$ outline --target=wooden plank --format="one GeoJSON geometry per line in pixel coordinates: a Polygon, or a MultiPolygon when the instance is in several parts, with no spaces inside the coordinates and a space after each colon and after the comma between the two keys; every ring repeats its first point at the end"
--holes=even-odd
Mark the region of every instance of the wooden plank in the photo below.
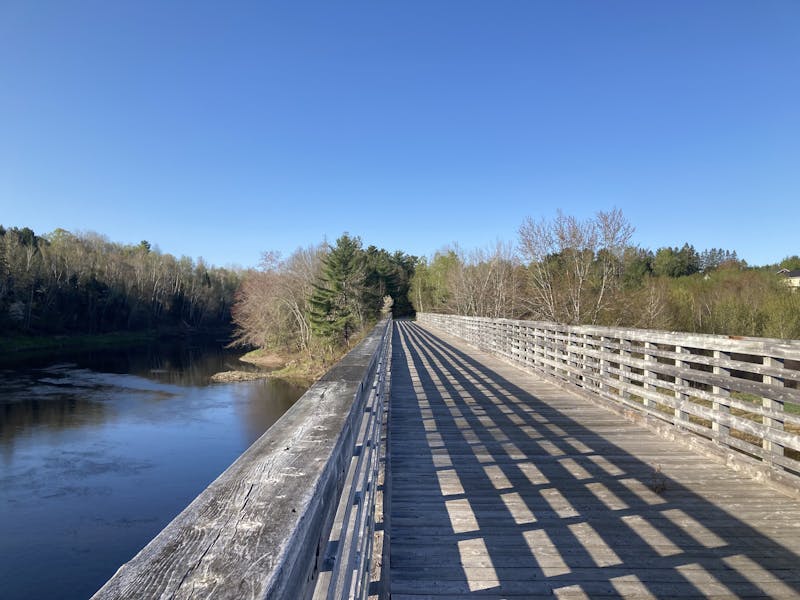
{"type": "MultiPolygon", "coordinates": [[[[661,437],[573,394],[468,347],[456,339],[406,322],[397,322],[393,353],[389,456],[391,460],[391,598],[529,597],[599,598],[694,597],[761,597],[792,598],[800,596],[800,503],[661,437]]],[[[496,328],[494,335],[519,331],[518,327],[496,328]]],[[[572,354],[584,352],[583,337],[572,354]]],[[[494,343],[511,357],[513,348],[494,343]]],[[[648,360],[648,370],[658,364],[648,360]]]]}

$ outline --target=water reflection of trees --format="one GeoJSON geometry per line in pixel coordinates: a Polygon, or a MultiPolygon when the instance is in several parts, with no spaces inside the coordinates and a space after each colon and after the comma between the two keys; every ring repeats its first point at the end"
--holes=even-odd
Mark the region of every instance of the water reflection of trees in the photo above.
{"type": "MultiPolygon", "coordinates": [[[[161,404],[182,393],[180,388],[202,387],[209,384],[211,375],[222,370],[245,370],[258,368],[240,362],[236,355],[221,348],[174,344],[156,346],[136,351],[108,352],[73,357],[74,363],[51,366],[30,366],[0,374],[0,446],[6,455],[13,450],[14,440],[42,429],[54,432],[101,424],[118,417],[122,406],[118,401],[132,391],[140,402],[161,404]]],[[[230,392],[242,421],[242,431],[249,444],[256,439],[284,413],[305,390],[282,380],[266,380],[245,385],[231,386],[230,392]]],[[[180,405],[175,405],[175,410],[181,410],[180,405]]]]}
{"type": "Polygon", "coordinates": [[[58,431],[99,424],[108,420],[113,409],[110,405],[73,393],[63,393],[40,397],[18,394],[12,398],[7,398],[0,406],[0,445],[5,455],[13,450],[13,442],[16,437],[27,434],[34,429],[45,428],[58,431]]]}
{"type": "Polygon", "coordinates": [[[116,373],[128,373],[167,384],[183,386],[206,386],[213,374],[227,370],[256,371],[259,367],[238,361],[239,354],[226,349],[219,342],[206,340],[189,340],[155,344],[140,348],[117,352],[87,353],[80,361],[80,365],[100,371],[116,373]]]}

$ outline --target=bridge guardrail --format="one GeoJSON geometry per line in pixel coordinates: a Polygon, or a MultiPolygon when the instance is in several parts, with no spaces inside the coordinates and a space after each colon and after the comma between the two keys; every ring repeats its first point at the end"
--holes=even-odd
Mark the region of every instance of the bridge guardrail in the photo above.
{"type": "Polygon", "coordinates": [[[390,318],[379,323],[370,334],[314,385],[265,433],[93,596],[93,600],[144,598],[201,598],[226,599],[255,598],[301,599],[329,592],[320,581],[362,592],[367,590],[372,538],[374,503],[379,465],[380,433],[383,399],[388,389],[387,373],[392,322],[390,318]],[[341,497],[350,507],[344,534],[331,533],[341,497]],[[329,552],[329,542],[336,536],[347,543],[336,545],[347,552],[329,552]]]}
{"type": "Polygon", "coordinates": [[[684,333],[637,329],[563,325],[555,323],[418,313],[417,320],[463,339],[470,344],[523,368],[603,398],[630,418],[637,418],[666,435],[675,436],[676,431],[694,434],[689,443],[702,439],[712,442],[715,455],[720,456],[731,466],[772,482],[793,494],[800,495],[800,341],[684,333]]]}
{"type": "MultiPolygon", "coordinates": [[[[324,561],[313,594],[313,600],[365,599],[372,595],[388,598],[388,570],[380,569],[379,573],[383,584],[383,590],[370,590],[373,556],[376,528],[375,512],[379,489],[382,453],[386,450],[382,446],[383,432],[391,378],[391,342],[393,329],[391,325],[384,330],[380,351],[376,354],[377,362],[369,393],[365,397],[355,445],[324,556],[324,561]]],[[[389,541],[382,539],[383,545],[389,541]]]]}

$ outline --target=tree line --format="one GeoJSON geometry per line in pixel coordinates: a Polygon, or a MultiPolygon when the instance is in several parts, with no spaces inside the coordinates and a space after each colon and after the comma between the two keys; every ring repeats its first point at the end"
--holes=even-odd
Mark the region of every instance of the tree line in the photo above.
{"type": "Polygon", "coordinates": [[[258,269],[235,270],[212,267],[199,260],[162,253],[145,241],[135,245],[114,243],[98,233],[73,233],[60,229],[42,236],[27,228],[0,228],[0,331],[4,334],[97,333],[171,327],[234,326],[237,344],[312,354],[349,346],[354,336],[377,319],[382,310],[391,310],[395,316],[410,316],[416,311],[660,329],[693,332],[800,339],[800,293],[790,291],[776,271],[800,269],[800,257],[792,256],[775,265],[751,268],[731,250],[715,248],[699,251],[689,244],[652,250],[631,244],[634,228],[618,209],[582,220],[559,212],[555,218],[523,221],[515,244],[499,242],[491,248],[465,251],[457,246],[447,247],[427,259],[370,246],[364,249],[360,238],[345,233],[332,245],[325,242],[296,250],[287,258],[266,252],[258,269]]]}
{"type": "Polygon", "coordinates": [[[800,269],[800,257],[788,257],[778,264],[754,268],[739,259],[735,251],[716,248],[698,251],[693,246],[665,247],[654,251],[631,244],[634,228],[619,210],[598,213],[585,220],[559,213],[554,219],[526,219],[519,228],[517,245],[498,243],[493,249],[465,252],[457,247],[444,248],[431,258],[419,260],[410,287],[410,298],[415,310],[501,318],[518,318],[574,324],[596,324],[719,334],[800,339],[800,293],[792,292],[777,273],[780,268],[800,269]]]}
{"type": "Polygon", "coordinates": [[[31,228],[0,227],[0,332],[7,334],[103,333],[113,331],[134,331],[165,327],[217,327],[230,325],[232,303],[241,278],[236,271],[208,266],[200,259],[178,258],[154,249],[148,241],[133,245],[114,243],[98,233],[74,233],[61,229],[39,236],[31,228]]]}
{"type": "Polygon", "coordinates": [[[320,352],[333,356],[337,350],[348,347],[355,336],[378,319],[382,310],[391,310],[395,316],[406,316],[414,312],[407,294],[418,258],[399,251],[391,253],[373,246],[364,249],[360,238],[345,233],[332,245],[324,243],[299,249],[284,259],[274,252],[265,253],[259,268],[245,272],[233,310],[237,344],[310,354],[320,352]]]}

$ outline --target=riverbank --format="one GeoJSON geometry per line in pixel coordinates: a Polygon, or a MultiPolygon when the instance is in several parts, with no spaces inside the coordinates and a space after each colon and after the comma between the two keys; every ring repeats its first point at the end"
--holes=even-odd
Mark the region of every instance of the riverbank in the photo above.
{"type": "Polygon", "coordinates": [[[248,371],[225,371],[212,376],[211,381],[218,383],[249,381],[260,379],[280,379],[299,386],[308,387],[321,377],[346,351],[341,351],[338,355],[320,358],[307,353],[293,352],[278,352],[273,350],[257,349],[240,356],[239,360],[259,367],[261,371],[256,372],[248,371]]]}
{"type": "Polygon", "coordinates": [[[0,337],[0,363],[47,355],[57,356],[61,354],[85,351],[124,348],[148,344],[158,339],[159,335],[157,331],[144,331],[142,332],[116,332],[101,334],[89,334],[34,336],[17,335],[0,337]]]}
{"type": "Polygon", "coordinates": [[[309,386],[326,372],[332,363],[330,360],[322,361],[306,353],[292,352],[277,352],[272,350],[258,349],[247,353],[240,358],[241,361],[256,365],[266,371],[266,376],[286,380],[297,385],[309,386]]]}
{"type": "Polygon", "coordinates": [[[285,350],[281,351],[261,348],[246,353],[238,360],[260,367],[261,372],[241,371],[227,371],[215,374],[211,379],[212,382],[222,383],[271,378],[283,380],[295,385],[309,387],[323,375],[351,349],[361,341],[372,328],[368,327],[351,337],[350,344],[346,347],[332,348],[327,351],[313,352],[293,352],[285,350]]]}
{"type": "Polygon", "coordinates": [[[243,362],[254,365],[260,369],[259,371],[250,371],[234,370],[215,373],[210,380],[215,383],[224,383],[250,381],[261,379],[274,378],[284,379],[292,383],[307,387],[316,380],[319,376],[306,367],[297,370],[296,365],[305,365],[306,360],[299,360],[300,355],[292,353],[279,353],[262,349],[258,349],[249,352],[238,358],[243,362]]]}

